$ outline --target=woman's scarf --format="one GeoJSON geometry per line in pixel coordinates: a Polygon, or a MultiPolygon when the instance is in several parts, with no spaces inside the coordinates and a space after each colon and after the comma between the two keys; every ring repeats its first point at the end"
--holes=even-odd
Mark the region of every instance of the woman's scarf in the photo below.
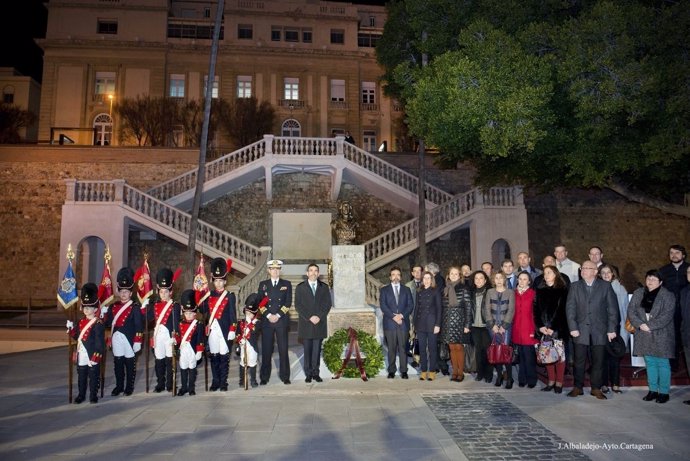
{"type": "Polygon", "coordinates": [[[459,303],[456,295],[455,286],[460,282],[451,282],[449,281],[446,286],[444,290],[445,291],[444,295],[448,298],[448,307],[457,307],[459,303]]]}
{"type": "Polygon", "coordinates": [[[661,287],[660,286],[654,290],[650,291],[646,287],[644,290],[643,298],[641,302],[641,305],[644,309],[647,314],[651,312],[653,305],[661,287]]]}

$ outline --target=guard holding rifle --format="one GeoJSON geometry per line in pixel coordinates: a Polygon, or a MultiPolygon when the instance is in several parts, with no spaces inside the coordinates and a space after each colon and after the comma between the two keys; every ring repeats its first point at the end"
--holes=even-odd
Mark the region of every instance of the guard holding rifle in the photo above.
{"type": "Polygon", "coordinates": [[[181,270],[175,274],[168,268],[163,268],[158,271],[156,277],[159,299],[154,305],[153,309],[149,309],[147,319],[156,322],[149,342],[155,354],[155,370],[157,382],[154,392],[159,393],[165,390],[173,392],[173,378],[175,370],[173,364],[173,349],[175,342],[173,336],[175,327],[179,321],[180,305],[172,300],[173,291],[172,287],[181,270]]]}
{"type": "Polygon", "coordinates": [[[210,353],[212,374],[212,384],[209,391],[228,391],[228,382],[230,351],[230,345],[236,335],[236,296],[225,289],[227,276],[233,261],[220,258],[216,258],[211,261],[211,272],[214,288],[207,299],[202,305],[202,312],[207,319],[206,331],[208,348],[210,353]]]}

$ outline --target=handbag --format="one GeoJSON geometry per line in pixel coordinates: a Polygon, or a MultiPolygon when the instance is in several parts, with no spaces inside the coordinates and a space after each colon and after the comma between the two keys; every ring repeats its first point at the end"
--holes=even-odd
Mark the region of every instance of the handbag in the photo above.
{"type": "Polygon", "coordinates": [[[407,349],[407,356],[410,357],[414,357],[415,355],[419,355],[419,344],[418,340],[416,336],[413,337],[408,340],[407,349]]]}
{"type": "Polygon", "coordinates": [[[625,330],[632,334],[636,331],[629,318],[628,317],[626,318],[625,327],[624,325],[625,330]]]}
{"type": "Polygon", "coordinates": [[[512,364],[514,351],[512,345],[503,344],[502,340],[503,336],[499,334],[495,334],[492,342],[487,349],[487,359],[490,364],[495,365],[512,364]],[[501,338],[500,343],[498,340],[499,336],[501,338]]]}
{"type": "Polygon", "coordinates": [[[550,336],[544,335],[541,340],[537,347],[537,363],[544,365],[555,363],[559,361],[560,355],[558,350],[555,345],[555,340],[550,336]]]}
{"type": "Polygon", "coordinates": [[[465,360],[465,364],[464,368],[465,372],[472,373],[476,372],[475,355],[475,346],[472,344],[464,344],[465,360]]]}

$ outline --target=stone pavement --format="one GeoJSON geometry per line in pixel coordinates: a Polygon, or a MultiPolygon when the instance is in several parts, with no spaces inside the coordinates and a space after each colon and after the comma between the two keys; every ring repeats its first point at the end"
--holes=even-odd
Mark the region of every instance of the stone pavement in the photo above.
{"type": "Polygon", "coordinates": [[[292,385],[284,385],[274,376],[268,385],[246,391],[237,387],[238,361],[232,360],[229,392],[204,392],[203,370],[198,378],[198,395],[179,397],[144,392],[144,370],[140,367],[133,397],[109,397],[113,385],[112,356],[107,358],[105,397],[97,404],[67,404],[67,347],[0,355],[0,455],[2,460],[135,460],[139,459],[248,460],[430,460],[501,459],[690,460],[690,446],[687,442],[690,408],[680,402],[690,398],[690,387],[672,387],[670,402],[664,405],[642,401],[646,388],[626,388],[624,393],[601,402],[588,395],[576,399],[526,388],[500,389],[485,383],[476,383],[469,374],[463,383],[450,382],[446,376],[431,382],[420,382],[412,372],[408,381],[379,376],[365,383],[358,379],[331,380],[328,372],[323,370],[324,383],[305,384],[299,362],[299,345],[291,346],[292,385]]]}

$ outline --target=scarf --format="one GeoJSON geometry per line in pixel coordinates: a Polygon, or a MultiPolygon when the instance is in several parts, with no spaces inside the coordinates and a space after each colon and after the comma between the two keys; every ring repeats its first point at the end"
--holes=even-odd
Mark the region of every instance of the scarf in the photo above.
{"type": "Polygon", "coordinates": [[[460,282],[453,282],[455,283],[449,281],[444,290],[444,293],[448,300],[448,307],[456,307],[459,303],[457,297],[456,291],[455,290],[455,286],[460,282]]]}
{"type": "Polygon", "coordinates": [[[641,305],[644,309],[648,315],[651,311],[656,298],[660,290],[660,286],[657,289],[650,291],[646,288],[644,290],[643,298],[641,302],[641,305]]]}

